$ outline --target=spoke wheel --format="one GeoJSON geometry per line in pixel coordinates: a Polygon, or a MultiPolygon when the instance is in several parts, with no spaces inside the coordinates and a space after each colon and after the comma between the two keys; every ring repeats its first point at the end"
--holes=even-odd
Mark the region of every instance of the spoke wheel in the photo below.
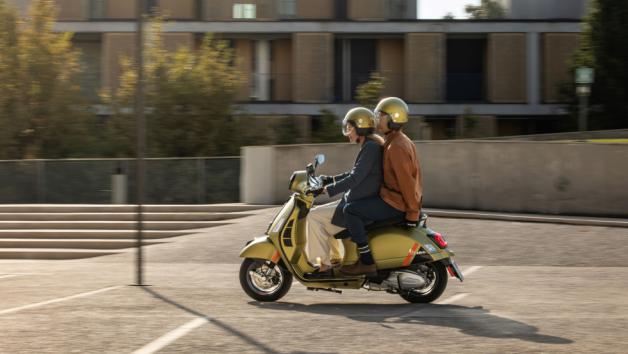
{"type": "Polygon", "coordinates": [[[439,262],[433,262],[435,263],[430,263],[419,266],[417,271],[423,274],[427,280],[427,284],[423,288],[400,292],[400,296],[407,301],[413,303],[429,303],[440,297],[446,288],[448,280],[448,274],[445,266],[439,262]]]}
{"type": "Polygon", "coordinates": [[[246,258],[241,265],[239,276],[241,285],[244,291],[252,298],[258,301],[270,302],[275,301],[281,298],[289,291],[293,279],[292,274],[279,265],[271,262],[267,260],[246,258]]]}

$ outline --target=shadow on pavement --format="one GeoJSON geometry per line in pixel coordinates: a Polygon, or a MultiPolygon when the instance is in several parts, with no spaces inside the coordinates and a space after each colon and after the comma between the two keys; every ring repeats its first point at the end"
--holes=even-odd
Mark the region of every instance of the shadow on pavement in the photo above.
{"type": "Polygon", "coordinates": [[[306,305],[286,302],[268,303],[261,303],[252,300],[249,304],[265,310],[296,311],[310,313],[345,317],[357,321],[378,323],[388,329],[390,324],[414,324],[457,328],[463,333],[474,336],[503,339],[512,338],[531,342],[549,344],[571,344],[573,340],[538,333],[538,328],[518,321],[494,315],[482,307],[468,307],[456,305],[418,304],[388,304],[384,305],[372,304],[320,304],[306,305]]]}
{"type": "MultiPolygon", "coordinates": [[[[151,295],[155,298],[160,300],[173,306],[192,315],[206,319],[210,323],[215,325],[230,334],[240,338],[249,344],[262,351],[265,353],[274,354],[279,354],[279,352],[258,341],[252,337],[221,321],[204,314],[179,303],[167,297],[148,287],[142,287],[143,290],[151,295]]],[[[289,354],[311,354],[308,352],[299,351],[288,353],[289,354]]],[[[319,353],[322,354],[334,354],[332,353],[319,353]]]]}

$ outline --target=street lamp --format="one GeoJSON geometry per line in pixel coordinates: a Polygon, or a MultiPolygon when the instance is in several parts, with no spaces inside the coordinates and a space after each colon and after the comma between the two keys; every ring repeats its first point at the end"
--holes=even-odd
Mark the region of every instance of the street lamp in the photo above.
{"type": "Polygon", "coordinates": [[[576,89],[576,93],[579,98],[579,116],[578,123],[579,131],[587,131],[588,99],[591,92],[591,86],[594,81],[594,69],[586,67],[580,67],[576,69],[575,75],[576,89]]]}

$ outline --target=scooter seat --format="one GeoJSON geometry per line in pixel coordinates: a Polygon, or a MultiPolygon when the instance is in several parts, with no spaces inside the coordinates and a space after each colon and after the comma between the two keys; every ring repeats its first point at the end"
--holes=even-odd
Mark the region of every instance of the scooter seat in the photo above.
{"type": "MultiPolygon", "coordinates": [[[[402,218],[395,218],[378,221],[370,223],[364,226],[367,232],[377,229],[387,227],[395,226],[399,226],[405,222],[405,218],[401,217],[402,218]]],[[[344,230],[334,235],[334,239],[343,239],[351,237],[348,229],[344,229],[344,230]]]]}

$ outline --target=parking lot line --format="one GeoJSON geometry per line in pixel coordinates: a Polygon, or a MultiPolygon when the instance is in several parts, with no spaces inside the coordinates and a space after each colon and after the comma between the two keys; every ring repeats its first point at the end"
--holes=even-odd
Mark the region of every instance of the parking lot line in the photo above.
{"type": "Polygon", "coordinates": [[[96,294],[116,289],[120,288],[122,286],[115,286],[109,287],[93,291],[78,294],[65,297],[59,298],[37,303],[22,306],[3,310],[0,310],[0,315],[18,312],[23,310],[30,309],[43,306],[50,304],[62,302],[67,301],[73,299],[85,297],[96,294]]]}
{"type": "Polygon", "coordinates": [[[468,293],[460,293],[455,295],[454,295],[446,299],[441,301],[437,301],[436,304],[442,304],[440,305],[450,304],[462,299],[468,296],[470,294],[468,293]]]}
{"type": "Polygon", "coordinates": [[[23,275],[15,274],[10,274],[8,275],[0,275],[0,279],[4,279],[11,278],[21,276],[23,275]]]}
{"type": "Polygon", "coordinates": [[[180,338],[184,336],[191,331],[207,323],[209,323],[209,319],[204,317],[200,318],[197,318],[186,323],[158,338],[152,342],[137,350],[132,353],[135,354],[149,354],[154,353],[162,349],[175,341],[180,338]]]}

